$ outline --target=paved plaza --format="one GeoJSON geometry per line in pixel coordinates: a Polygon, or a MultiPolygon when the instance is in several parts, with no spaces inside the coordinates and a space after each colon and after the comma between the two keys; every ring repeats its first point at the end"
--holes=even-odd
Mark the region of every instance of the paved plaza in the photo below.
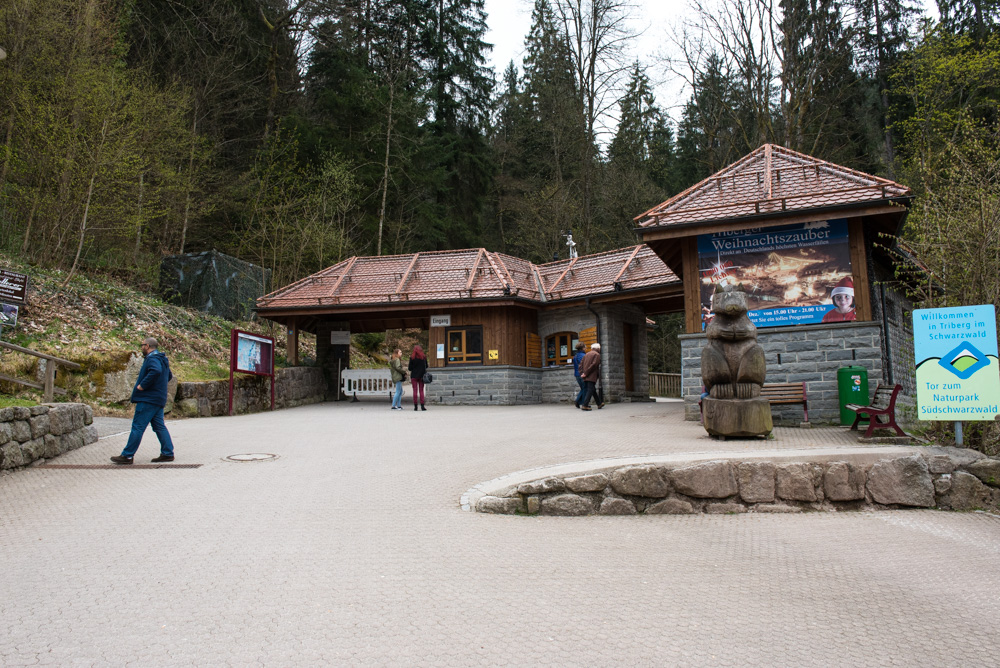
{"type": "MultiPolygon", "coordinates": [[[[386,403],[326,403],[273,413],[169,422],[180,464],[201,464],[196,468],[51,468],[47,465],[105,465],[125,444],[127,423],[101,423],[102,440],[36,467],[0,476],[0,665],[273,666],[313,665],[878,666],[1000,665],[1000,518],[989,514],[928,511],[558,518],[487,515],[461,510],[460,497],[475,485],[525,469],[615,456],[849,447],[857,444],[842,429],[778,429],[774,441],[712,441],[697,424],[683,422],[680,403],[617,404],[589,413],[554,405],[511,407],[430,406],[427,412],[389,411],[386,403]],[[274,460],[235,462],[227,456],[272,453],[274,460]]],[[[156,438],[148,432],[135,462],[146,463],[157,454],[156,438]]]]}

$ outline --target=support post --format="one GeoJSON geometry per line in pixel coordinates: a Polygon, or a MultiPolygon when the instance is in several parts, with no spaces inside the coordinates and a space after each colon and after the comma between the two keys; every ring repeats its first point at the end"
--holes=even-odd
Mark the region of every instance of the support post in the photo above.
{"type": "Polygon", "coordinates": [[[57,363],[51,359],[46,361],[46,367],[44,384],[43,397],[45,403],[52,403],[54,392],[54,385],[57,363]]]}
{"type": "Polygon", "coordinates": [[[298,333],[297,318],[292,318],[289,323],[287,330],[286,351],[287,361],[290,366],[298,366],[299,362],[298,349],[298,333]]]}
{"type": "Polygon", "coordinates": [[[960,447],[964,447],[963,430],[962,422],[957,420],[954,424],[955,431],[956,445],[960,447]]]}

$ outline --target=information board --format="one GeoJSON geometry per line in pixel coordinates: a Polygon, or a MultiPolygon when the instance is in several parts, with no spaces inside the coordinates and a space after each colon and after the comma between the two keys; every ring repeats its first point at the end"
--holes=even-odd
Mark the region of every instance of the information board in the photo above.
{"type": "Polygon", "coordinates": [[[742,285],[747,295],[750,319],[757,327],[768,327],[827,322],[855,321],[854,288],[848,241],[848,227],[846,218],[782,226],[728,231],[698,236],[700,291],[703,327],[710,321],[713,295],[718,285],[742,285]]]}
{"type": "Polygon", "coordinates": [[[13,327],[17,324],[19,309],[18,305],[9,304],[0,304],[0,326],[13,327]]]}
{"type": "Polygon", "coordinates": [[[13,302],[21,304],[26,303],[28,278],[27,275],[5,269],[0,269],[0,301],[7,302],[13,302]]]}
{"type": "Polygon", "coordinates": [[[1000,412],[1000,375],[995,310],[992,305],[971,306],[931,309],[918,309],[913,312],[913,324],[917,390],[918,418],[923,420],[963,421],[994,420],[1000,412]]]}

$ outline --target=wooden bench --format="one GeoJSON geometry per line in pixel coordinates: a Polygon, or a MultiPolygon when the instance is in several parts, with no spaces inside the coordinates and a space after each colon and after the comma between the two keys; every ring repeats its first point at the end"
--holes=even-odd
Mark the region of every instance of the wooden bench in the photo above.
{"type": "Polygon", "coordinates": [[[891,387],[880,383],[877,387],[874,398],[870,405],[865,406],[856,404],[849,404],[844,407],[856,413],[856,417],[850,429],[857,430],[858,423],[864,419],[869,419],[869,425],[863,437],[869,439],[875,429],[895,429],[897,436],[907,436],[903,430],[896,424],[894,411],[897,398],[903,386],[897,384],[891,387]],[[885,416],[885,421],[878,421],[878,416],[885,416]]]}
{"type": "Polygon", "coordinates": [[[760,396],[767,399],[770,405],[781,404],[802,404],[804,413],[803,426],[812,426],[809,424],[806,383],[804,382],[782,383],[765,383],[762,387],[760,396]]]}
{"type": "MultiPolygon", "coordinates": [[[[802,403],[804,414],[802,426],[811,427],[808,416],[806,385],[804,381],[792,383],[765,383],[762,387],[760,396],[768,400],[769,404],[795,404],[802,403]]],[[[702,403],[699,399],[699,408],[701,412],[702,403]]]]}

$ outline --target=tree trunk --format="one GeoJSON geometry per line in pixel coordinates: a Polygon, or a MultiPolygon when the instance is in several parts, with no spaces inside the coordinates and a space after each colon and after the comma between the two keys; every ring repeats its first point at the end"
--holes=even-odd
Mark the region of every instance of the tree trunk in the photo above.
{"type": "Polygon", "coordinates": [[[143,219],[142,218],[144,187],[144,173],[140,173],[139,182],[138,210],[136,239],[133,260],[137,267],[140,265],[138,260],[141,244],[143,219]]]}
{"type": "Polygon", "coordinates": [[[179,250],[179,254],[183,254],[186,243],[186,237],[189,225],[193,179],[193,164],[195,152],[196,140],[197,116],[197,105],[194,106],[191,136],[191,142],[187,180],[187,184],[184,215],[182,225],[182,232],[179,250]]]}
{"type": "Polygon", "coordinates": [[[78,246],[73,264],[65,280],[59,287],[65,287],[74,275],[78,265],[85,239],[89,209],[93,191],[94,183],[98,171],[96,165],[90,179],[84,211],[81,223],[78,246]]]}
{"type": "Polygon", "coordinates": [[[394,94],[394,86],[390,86],[390,95],[386,135],[384,161],[383,187],[379,218],[379,222],[377,248],[377,256],[381,255],[382,240],[389,178],[389,169],[390,147],[394,94]]]}

